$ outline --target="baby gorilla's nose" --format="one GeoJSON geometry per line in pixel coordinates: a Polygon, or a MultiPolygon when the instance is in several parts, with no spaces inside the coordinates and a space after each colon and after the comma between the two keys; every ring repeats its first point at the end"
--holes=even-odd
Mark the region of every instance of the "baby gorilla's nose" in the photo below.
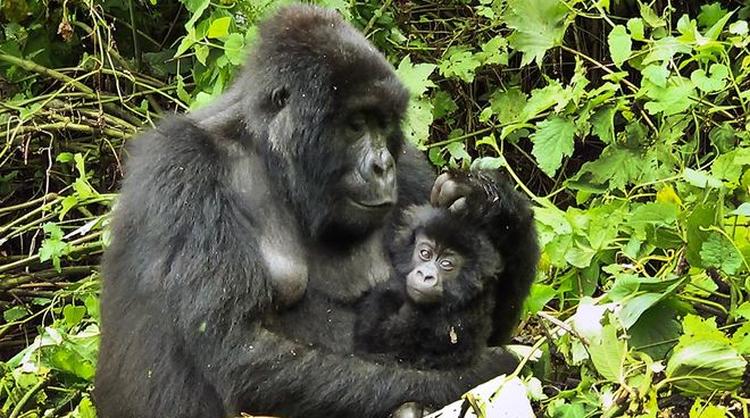
{"type": "Polygon", "coordinates": [[[426,285],[431,286],[435,286],[437,283],[437,277],[431,272],[424,272],[422,278],[423,283],[426,285]]]}

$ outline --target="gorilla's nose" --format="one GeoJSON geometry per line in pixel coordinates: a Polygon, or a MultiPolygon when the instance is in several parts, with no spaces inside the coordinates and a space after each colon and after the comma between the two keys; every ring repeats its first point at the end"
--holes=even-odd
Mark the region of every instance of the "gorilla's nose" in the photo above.
{"type": "Polygon", "coordinates": [[[392,193],[395,189],[396,181],[396,175],[395,162],[391,154],[386,147],[370,151],[363,162],[362,173],[367,182],[375,187],[374,192],[390,198],[392,193]]]}
{"type": "Polygon", "coordinates": [[[382,149],[373,153],[370,164],[371,164],[370,170],[375,177],[382,178],[386,178],[393,175],[395,164],[395,162],[390,152],[386,149],[382,149]]]}

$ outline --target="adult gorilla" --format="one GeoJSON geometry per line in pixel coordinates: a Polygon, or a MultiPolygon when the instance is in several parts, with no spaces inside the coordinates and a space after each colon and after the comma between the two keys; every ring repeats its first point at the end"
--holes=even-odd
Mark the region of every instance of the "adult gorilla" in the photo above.
{"type": "MultiPolygon", "coordinates": [[[[376,364],[351,356],[355,303],[367,290],[390,276],[382,241],[391,224],[391,213],[404,205],[429,201],[433,178],[429,167],[416,151],[404,148],[400,125],[408,95],[383,57],[356,31],[331,12],[305,5],[285,9],[261,25],[259,42],[235,85],[215,104],[186,118],[172,118],[134,141],[119,203],[113,219],[113,239],[103,263],[102,338],[94,398],[101,417],[225,417],[242,411],[290,416],[385,416],[403,402],[414,400],[431,406],[446,403],[473,386],[514,366],[507,354],[486,350],[470,368],[448,371],[417,371],[394,364],[376,364]]],[[[467,210],[490,207],[481,181],[448,180],[436,186],[434,200],[444,205],[466,206],[467,210]]],[[[500,218],[512,221],[513,246],[534,239],[529,217],[517,221],[502,211],[482,210],[488,223],[500,218]]],[[[532,277],[535,254],[532,246],[531,256],[503,253],[520,277],[532,277]]],[[[498,322],[502,334],[512,325],[513,318],[498,322]]]]}

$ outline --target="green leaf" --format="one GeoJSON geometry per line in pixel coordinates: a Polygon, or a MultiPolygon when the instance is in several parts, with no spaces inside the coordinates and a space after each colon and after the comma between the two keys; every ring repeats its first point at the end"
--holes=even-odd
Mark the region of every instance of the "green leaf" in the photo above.
{"type": "Polygon", "coordinates": [[[689,314],[684,317],[682,324],[683,334],[679,339],[677,348],[679,349],[701,341],[713,341],[725,345],[731,344],[729,338],[722,332],[718,328],[716,322],[716,318],[703,318],[697,315],[689,314]]]}
{"type": "Polygon", "coordinates": [[[726,85],[726,80],[729,74],[729,70],[724,64],[712,64],[709,70],[711,76],[707,76],[705,70],[701,69],[697,69],[691,73],[691,80],[699,90],[708,93],[722,90],[726,85]]]}
{"type": "Polygon", "coordinates": [[[432,103],[425,98],[411,99],[404,122],[404,130],[405,138],[413,144],[419,147],[423,146],[428,141],[430,125],[433,123],[433,112],[432,103]]]}
{"type": "Polygon", "coordinates": [[[29,312],[25,307],[21,306],[13,306],[3,312],[3,317],[6,323],[14,322],[23,318],[27,316],[29,312]]]}
{"type": "Polygon", "coordinates": [[[686,258],[691,265],[698,266],[703,266],[700,254],[701,247],[708,237],[710,232],[704,230],[717,222],[715,221],[717,210],[716,206],[712,204],[697,204],[687,219],[687,224],[686,233],[687,241],[686,258]]]}
{"type": "Polygon", "coordinates": [[[677,314],[674,309],[670,307],[666,300],[657,304],[644,312],[633,326],[628,329],[628,333],[630,337],[629,341],[635,351],[643,351],[655,360],[660,360],[664,359],[674,345],[681,332],[680,322],[676,320],[677,314]]]}
{"type": "Polygon", "coordinates": [[[718,1],[713,3],[701,5],[700,12],[697,17],[699,23],[702,27],[706,28],[710,27],[714,25],[726,15],[727,15],[728,11],[722,7],[718,1]]]}
{"type": "Polygon", "coordinates": [[[630,225],[647,224],[670,227],[676,224],[678,212],[678,208],[673,202],[650,202],[645,204],[639,205],[632,211],[629,223],[630,225]]]}
{"type": "Polygon", "coordinates": [[[729,28],[729,32],[735,35],[744,36],[748,34],[749,30],[747,21],[741,20],[742,21],[737,21],[730,24],[729,28]]]}
{"type": "Polygon", "coordinates": [[[642,72],[643,77],[655,85],[659,87],[665,88],[667,85],[667,80],[669,75],[669,71],[665,65],[659,64],[652,64],[643,69],[642,72]]]}
{"type": "Polygon", "coordinates": [[[227,38],[224,43],[225,55],[232,65],[239,65],[243,62],[244,58],[244,38],[238,33],[231,33],[227,38]]]}
{"type": "Polygon", "coordinates": [[[194,49],[196,58],[201,64],[206,65],[206,61],[208,57],[210,51],[208,46],[204,45],[196,45],[194,49]]]}
{"type": "Polygon", "coordinates": [[[421,97],[429,88],[436,86],[429,78],[437,66],[433,64],[428,64],[424,63],[418,64],[412,64],[410,56],[406,55],[400,62],[396,71],[399,78],[410,93],[412,97],[421,97]]]}
{"type": "Polygon", "coordinates": [[[67,326],[71,327],[79,323],[83,318],[86,312],[86,308],[82,306],[66,305],[63,309],[63,316],[67,326]]]}
{"type": "Polygon", "coordinates": [[[434,119],[439,119],[450,115],[456,111],[459,108],[451,96],[451,95],[444,91],[440,90],[435,95],[432,101],[433,105],[433,115],[434,119]]]}
{"type": "Polygon", "coordinates": [[[744,202],[729,214],[736,216],[743,216],[750,217],[750,202],[744,202]]]}
{"type": "Polygon", "coordinates": [[[74,157],[72,153],[68,152],[62,152],[56,156],[56,162],[64,163],[68,163],[74,161],[74,157]]]}
{"type": "Polygon", "coordinates": [[[581,176],[587,174],[592,174],[594,183],[601,184],[609,183],[609,188],[612,189],[624,190],[626,185],[637,181],[643,173],[646,163],[642,155],[635,151],[625,148],[609,145],[602,153],[596,161],[585,163],[581,168],[577,176],[581,176]]]}
{"type": "Polygon", "coordinates": [[[229,35],[229,27],[232,21],[232,16],[224,16],[216,19],[212,21],[207,32],[207,37],[214,39],[219,38],[223,38],[229,35]]]}
{"type": "Polygon", "coordinates": [[[569,102],[569,96],[558,82],[550,80],[550,84],[542,88],[532,90],[531,95],[524,107],[519,118],[522,123],[538,117],[543,112],[553,107],[561,109],[569,102]]]}
{"type": "Polygon", "coordinates": [[[689,412],[689,418],[726,418],[726,408],[707,403],[697,398],[694,403],[689,412]]]}
{"type": "Polygon", "coordinates": [[[672,381],[672,385],[684,393],[690,395],[712,395],[714,391],[732,391],[741,385],[746,362],[733,348],[716,341],[696,341],[691,344],[677,349],[668,361],[666,372],[667,377],[672,381]]]}
{"type": "Polygon", "coordinates": [[[655,28],[666,26],[666,22],[663,18],[659,17],[649,5],[640,0],[639,1],[639,5],[640,13],[643,19],[650,27],[655,28]]]}
{"type": "Polygon", "coordinates": [[[735,148],[736,138],[736,132],[733,126],[729,122],[724,122],[720,125],[712,128],[709,134],[709,138],[714,146],[722,153],[727,153],[731,151],[735,148]]]}
{"type": "Polygon", "coordinates": [[[477,54],[477,58],[485,65],[497,64],[498,65],[508,65],[508,55],[507,50],[508,40],[498,35],[488,41],[481,46],[482,52],[477,54]]]}
{"type": "MultiPolygon", "coordinates": [[[[526,105],[527,99],[527,95],[516,86],[506,90],[496,90],[490,98],[490,103],[491,109],[497,117],[498,121],[502,124],[509,124],[515,122],[520,121],[522,113],[526,105]]],[[[550,105],[554,105],[554,100],[550,105]]]]}
{"type": "Polygon", "coordinates": [[[561,165],[563,156],[572,156],[574,146],[575,124],[569,119],[556,116],[538,123],[536,132],[532,135],[533,143],[532,153],[536,159],[541,170],[550,177],[554,176],[557,170],[561,165]]]}
{"type": "Polygon", "coordinates": [[[598,373],[607,380],[613,382],[619,382],[622,374],[622,368],[627,350],[626,339],[618,338],[615,326],[610,324],[603,327],[601,337],[599,340],[592,341],[589,347],[589,352],[592,361],[598,373]]]}
{"type": "Polygon", "coordinates": [[[563,2],[558,0],[509,0],[507,13],[505,17],[507,25],[514,30],[509,39],[511,46],[523,53],[521,64],[523,66],[534,60],[540,67],[547,50],[560,45],[567,27],[569,10],[563,2]]]}
{"type": "Polygon", "coordinates": [[[672,36],[669,36],[664,38],[659,39],[652,44],[650,52],[643,60],[642,64],[645,65],[655,62],[666,63],[672,59],[677,53],[684,54],[688,53],[692,50],[689,46],[681,42],[672,36]]]}
{"type": "Polygon", "coordinates": [[[613,61],[617,67],[621,67],[624,62],[630,57],[632,50],[632,42],[630,36],[629,36],[625,27],[621,25],[615,25],[608,35],[608,41],[609,51],[613,61]]]}
{"type": "Polygon", "coordinates": [[[700,254],[704,266],[717,268],[729,275],[735,275],[743,265],[743,260],[742,256],[728,239],[722,235],[714,232],[710,234],[707,240],[702,244],[700,254]]]}
{"type": "Polygon", "coordinates": [[[96,411],[94,406],[91,400],[88,396],[84,396],[81,400],[78,405],[69,417],[72,418],[96,418],[96,411]]]}
{"type": "Polygon", "coordinates": [[[612,106],[607,106],[597,110],[590,118],[590,122],[592,126],[593,133],[603,142],[607,144],[613,143],[615,139],[614,126],[614,119],[617,109],[612,106]]]}
{"type": "Polygon", "coordinates": [[[586,245],[584,245],[577,243],[573,246],[565,253],[565,260],[573,266],[582,269],[590,266],[593,258],[596,255],[597,251],[586,245]]]}
{"type": "MultiPolygon", "coordinates": [[[[195,23],[201,18],[204,12],[210,5],[210,0],[191,0],[186,2],[186,6],[188,10],[192,12],[190,19],[186,22],[184,26],[188,33],[194,32],[195,23]]],[[[176,55],[180,55],[179,53],[176,55]]]]}
{"type": "Polygon", "coordinates": [[[525,302],[525,310],[530,316],[542,310],[547,303],[554,298],[557,293],[553,287],[548,285],[537,283],[533,283],[529,296],[525,302]]]}
{"type": "Polygon", "coordinates": [[[654,114],[663,113],[665,117],[683,112],[690,108],[694,104],[690,97],[696,95],[692,84],[689,80],[679,77],[672,77],[668,80],[667,87],[660,87],[648,81],[644,81],[644,92],[652,101],[647,102],[644,106],[650,114],[654,114]]]}
{"type": "Polygon", "coordinates": [[[703,188],[721,188],[723,183],[703,170],[694,170],[687,167],[683,173],[683,177],[685,181],[696,187],[703,188]]]}
{"type": "Polygon", "coordinates": [[[453,142],[445,146],[451,158],[456,161],[471,161],[471,156],[467,153],[465,144],[462,142],[453,142]]]}
{"type": "Polygon", "coordinates": [[[732,337],[732,344],[737,350],[740,354],[745,355],[750,355],[750,321],[748,321],[735,331],[732,337]]]}
{"type": "Polygon", "coordinates": [[[718,40],[719,36],[720,36],[729,19],[733,13],[729,12],[722,17],[707,30],[705,34],[705,37],[710,40],[714,41],[718,40]]]}
{"type": "Polygon", "coordinates": [[[505,166],[507,166],[507,163],[503,157],[483,157],[476,159],[472,162],[471,169],[472,171],[477,170],[496,170],[505,166]]]}
{"type": "Polygon", "coordinates": [[[475,76],[475,70],[483,64],[466,46],[450,47],[439,64],[439,68],[441,75],[448,78],[455,77],[460,79],[468,83],[473,81],[475,76]]]}
{"type": "Polygon", "coordinates": [[[741,317],[745,319],[750,320],[750,302],[743,302],[733,313],[733,315],[741,317]]]}
{"type": "Polygon", "coordinates": [[[644,21],[640,18],[630,18],[627,23],[627,27],[631,35],[632,39],[642,41],[645,39],[644,28],[644,21]]]}

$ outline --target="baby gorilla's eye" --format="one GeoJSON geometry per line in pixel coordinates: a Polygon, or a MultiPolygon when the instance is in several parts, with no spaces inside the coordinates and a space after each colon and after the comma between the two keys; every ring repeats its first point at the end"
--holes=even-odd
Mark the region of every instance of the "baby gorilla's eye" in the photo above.
{"type": "Polygon", "coordinates": [[[432,254],[429,250],[425,249],[421,249],[419,252],[420,258],[424,261],[428,261],[431,259],[432,255],[432,254]]]}
{"type": "Polygon", "coordinates": [[[454,264],[451,260],[447,259],[444,259],[440,261],[440,266],[443,270],[448,271],[450,271],[454,269],[454,264]]]}

